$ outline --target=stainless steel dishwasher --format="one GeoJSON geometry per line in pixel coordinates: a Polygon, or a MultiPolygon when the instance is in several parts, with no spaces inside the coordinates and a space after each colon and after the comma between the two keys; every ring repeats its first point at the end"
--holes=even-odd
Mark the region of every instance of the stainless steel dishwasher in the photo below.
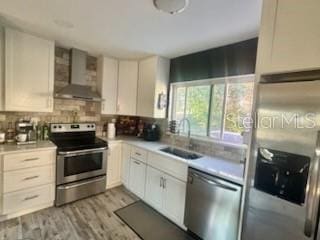
{"type": "Polygon", "coordinates": [[[204,240],[236,240],[238,232],[241,195],[242,187],[238,185],[204,173],[189,167],[187,193],[185,217],[184,221],[189,231],[199,236],[204,240]]]}

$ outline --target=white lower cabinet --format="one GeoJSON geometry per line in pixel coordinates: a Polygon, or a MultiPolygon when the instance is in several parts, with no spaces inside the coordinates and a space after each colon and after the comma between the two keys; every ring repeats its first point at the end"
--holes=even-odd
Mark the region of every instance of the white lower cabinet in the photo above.
{"type": "Polygon", "coordinates": [[[55,197],[55,177],[56,169],[55,165],[56,153],[56,149],[44,150],[36,149],[33,151],[7,153],[1,156],[0,157],[2,169],[0,173],[2,181],[1,184],[1,206],[0,221],[8,219],[48,207],[53,205],[55,197]]]}
{"type": "Polygon", "coordinates": [[[55,181],[55,176],[54,174],[55,170],[53,165],[47,165],[49,166],[38,167],[19,170],[14,171],[4,172],[3,177],[3,181],[7,184],[4,184],[3,188],[3,192],[6,193],[21,190],[23,190],[30,187],[42,185],[51,183],[55,181]]]}
{"type": "Polygon", "coordinates": [[[179,225],[183,226],[184,211],[185,205],[186,187],[186,183],[179,180],[167,174],[152,167],[148,166],[147,169],[146,188],[145,197],[145,201],[164,215],[179,225]]]}
{"type": "Polygon", "coordinates": [[[116,143],[109,143],[108,155],[107,166],[107,189],[120,185],[121,185],[121,152],[122,144],[120,143],[114,142],[116,143]]]}
{"type": "Polygon", "coordinates": [[[53,202],[54,196],[54,185],[50,184],[49,185],[45,185],[25,190],[9,193],[4,195],[3,200],[3,214],[8,214],[23,210],[51,202],[53,202]]]}
{"type": "Polygon", "coordinates": [[[147,168],[146,186],[145,201],[153,207],[157,209],[157,210],[161,210],[163,206],[163,186],[162,188],[163,180],[163,173],[160,171],[149,166],[147,168]]]}
{"type": "Polygon", "coordinates": [[[123,143],[122,146],[122,168],[121,179],[123,184],[127,189],[129,186],[129,180],[130,166],[130,162],[131,146],[125,143],[123,143]]]}
{"type": "Polygon", "coordinates": [[[186,189],[186,183],[179,180],[175,178],[165,174],[164,177],[164,190],[165,188],[163,199],[163,208],[162,210],[164,215],[165,215],[173,221],[182,226],[183,226],[184,216],[185,207],[186,189]]]}
{"type": "Polygon", "coordinates": [[[159,212],[184,229],[185,227],[183,223],[184,218],[186,191],[186,186],[188,166],[187,163],[182,162],[154,153],[143,148],[129,145],[131,144],[123,143],[122,146],[122,171],[121,175],[122,183],[132,192],[159,212]]]}
{"type": "Polygon", "coordinates": [[[145,195],[145,191],[146,171],[146,164],[140,161],[133,158],[131,158],[130,163],[129,183],[129,190],[130,190],[135,194],[142,199],[143,199],[145,195]]]}

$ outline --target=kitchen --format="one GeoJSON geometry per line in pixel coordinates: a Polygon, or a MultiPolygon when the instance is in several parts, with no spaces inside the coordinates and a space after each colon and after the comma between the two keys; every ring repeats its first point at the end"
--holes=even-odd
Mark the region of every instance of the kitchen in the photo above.
{"type": "Polygon", "coordinates": [[[320,31],[318,10],[320,6],[318,0],[275,0],[236,2],[178,0],[172,1],[160,0],[122,3],[96,0],[94,4],[83,1],[68,3],[12,0],[0,2],[0,177],[0,239],[7,239],[220,239],[300,239],[320,239],[318,232],[319,193],[319,135],[319,110],[317,106],[319,82],[320,31]],[[124,11],[122,17],[115,9],[124,11]]]}

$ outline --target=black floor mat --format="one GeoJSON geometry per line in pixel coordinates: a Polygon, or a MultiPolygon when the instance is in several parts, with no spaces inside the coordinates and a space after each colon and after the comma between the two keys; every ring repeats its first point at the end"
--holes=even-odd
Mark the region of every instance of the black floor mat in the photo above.
{"type": "Polygon", "coordinates": [[[190,235],[163,216],[153,209],[141,201],[137,201],[137,202],[116,211],[115,210],[115,214],[121,218],[139,237],[145,240],[195,240],[190,235]]]}

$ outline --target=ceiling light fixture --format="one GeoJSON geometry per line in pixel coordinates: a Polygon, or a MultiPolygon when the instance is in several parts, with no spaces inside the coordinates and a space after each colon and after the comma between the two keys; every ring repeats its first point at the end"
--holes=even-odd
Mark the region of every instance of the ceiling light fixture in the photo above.
{"type": "Polygon", "coordinates": [[[187,7],[189,3],[189,0],[153,0],[153,3],[155,7],[159,10],[173,15],[174,14],[182,13],[187,7]]]}

